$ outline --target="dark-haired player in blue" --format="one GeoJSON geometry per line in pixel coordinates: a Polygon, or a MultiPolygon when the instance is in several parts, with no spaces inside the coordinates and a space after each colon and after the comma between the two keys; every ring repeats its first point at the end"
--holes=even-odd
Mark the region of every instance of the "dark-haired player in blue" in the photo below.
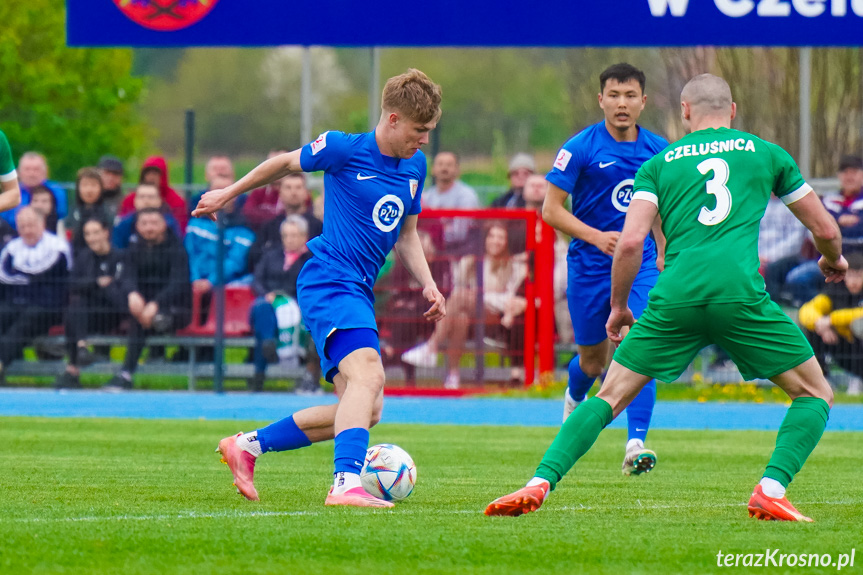
{"type": "Polygon", "coordinates": [[[205,193],[192,216],[213,215],[232,198],[294,172],[325,171],[325,214],[323,234],[307,243],[314,256],[305,265],[298,278],[298,298],[303,317],[320,353],[323,373],[334,384],[339,403],[305,409],[259,430],[223,438],[218,448],[233,474],[236,487],[249,500],[259,499],[252,480],[256,458],[265,452],[290,450],[335,438],[335,480],[324,504],[366,507],[392,507],[392,503],[374,497],[364,491],[359,478],[369,441],[369,428],[380,420],[383,404],[384,371],[380,355],[372,289],[387,253],[393,248],[423,288],[423,295],[431,304],[424,316],[430,321],[438,321],[445,316],[445,301],[432,278],[416,229],[427,165],[421,149],[440,118],[441,89],[420,71],[412,69],[387,81],[382,98],[382,118],[373,133],[357,134],[328,131],[303,148],[269,159],[230,187],[205,193]]]}
{"type": "MultiPolygon", "coordinates": [[[[607,68],[600,76],[599,104],[605,115],[604,120],[583,130],[563,145],[547,177],[548,193],[543,206],[543,218],[549,225],[573,237],[568,252],[568,301],[578,352],[569,365],[569,382],[565,395],[564,422],[583,399],[608,362],[610,347],[604,327],[610,313],[611,266],[616,243],[622,229],[631,197],[635,174],[642,164],[668,145],[666,140],[637,125],[637,121],[646,103],[644,73],[630,64],[620,63],[607,68]],[[572,213],[564,206],[568,197],[572,198],[572,213]]],[[[652,380],[627,408],[628,438],[622,470],[625,475],[646,473],[656,464],[656,453],[643,447],[656,398],[656,383],[652,380]]],[[[630,296],[629,306],[637,319],[647,305],[649,291],[658,279],[657,250],[654,241],[649,238],[645,241],[643,263],[630,296]]],[[[657,225],[655,236],[662,238],[657,225]]]]}

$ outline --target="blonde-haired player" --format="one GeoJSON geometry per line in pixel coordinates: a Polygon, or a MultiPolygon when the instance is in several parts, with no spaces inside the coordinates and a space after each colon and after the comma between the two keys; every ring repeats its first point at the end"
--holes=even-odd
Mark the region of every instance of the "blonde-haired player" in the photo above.
{"type": "Polygon", "coordinates": [[[441,88],[420,71],[412,69],[388,80],[382,94],[382,117],[373,132],[356,134],[328,131],[303,148],[268,159],[232,186],[204,194],[192,216],[212,216],[232,198],[292,173],[324,171],[326,217],[322,234],[307,244],[314,256],[305,265],[298,278],[298,297],[303,319],[317,345],[325,378],[334,384],[339,400],[337,404],[308,408],[261,429],[224,438],[218,445],[223,459],[230,467],[238,490],[249,499],[259,499],[253,481],[254,462],[263,452],[295,449],[335,438],[335,478],[325,504],[391,508],[392,503],[373,497],[362,489],[359,476],[369,441],[368,429],[380,420],[383,404],[384,374],[374,316],[372,288],[387,255],[393,247],[422,287],[424,297],[431,303],[425,319],[438,322],[445,314],[445,300],[432,278],[416,229],[421,195],[426,175],[426,159],[420,148],[429,142],[429,133],[440,119],[441,88]]]}

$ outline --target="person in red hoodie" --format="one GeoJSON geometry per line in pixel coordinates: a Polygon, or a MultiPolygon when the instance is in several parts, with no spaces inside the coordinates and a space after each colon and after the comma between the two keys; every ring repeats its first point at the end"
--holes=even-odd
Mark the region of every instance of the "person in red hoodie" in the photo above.
{"type": "MultiPolygon", "coordinates": [[[[179,224],[180,230],[184,233],[188,222],[189,216],[185,200],[168,184],[168,175],[167,164],[164,158],[160,156],[153,156],[144,161],[139,182],[147,182],[157,186],[165,204],[179,224]]],[[[134,212],[134,191],[123,200],[119,213],[120,218],[134,212]]]]}

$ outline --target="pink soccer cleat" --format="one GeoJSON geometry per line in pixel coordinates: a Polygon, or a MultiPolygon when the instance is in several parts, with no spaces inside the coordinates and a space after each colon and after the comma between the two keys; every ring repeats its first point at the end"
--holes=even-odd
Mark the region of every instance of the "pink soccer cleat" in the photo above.
{"type": "Polygon", "coordinates": [[[755,488],[748,504],[749,516],[761,520],[771,520],[805,522],[813,522],[813,520],[799,512],[785,497],[779,498],[772,498],[764,494],[760,483],[755,488]]]}
{"type": "Polygon", "coordinates": [[[525,487],[513,493],[506,495],[495,500],[488,505],[484,513],[488,516],[504,516],[515,517],[538,510],[543,503],[550,489],[550,484],[546,482],[538,485],[525,487]]]}
{"type": "Polygon", "coordinates": [[[325,501],[325,506],[349,506],[360,507],[383,508],[390,508],[394,507],[394,503],[380,499],[369,494],[361,487],[355,487],[339,495],[333,494],[333,488],[331,487],[329,492],[325,501]]]}
{"type": "Polygon", "coordinates": [[[242,436],[242,431],[235,435],[224,438],[219,442],[217,450],[221,455],[221,462],[228,465],[234,477],[234,484],[237,488],[238,492],[248,499],[255,501],[259,500],[258,494],[254,486],[253,481],[254,470],[256,459],[253,455],[240,448],[236,443],[237,437],[242,436]]]}

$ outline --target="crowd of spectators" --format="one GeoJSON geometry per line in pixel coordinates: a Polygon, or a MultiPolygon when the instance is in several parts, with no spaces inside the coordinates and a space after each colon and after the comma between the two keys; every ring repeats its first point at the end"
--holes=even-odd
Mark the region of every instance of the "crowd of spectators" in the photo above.
{"type": "MultiPolygon", "coordinates": [[[[295,298],[298,272],[309,257],[305,242],[323,232],[323,191],[312,199],[304,174],[290,175],[227,205],[219,223],[189,216],[202,192],[230,184],[236,176],[230,157],[213,155],[205,167],[206,186],[188,202],[170,186],[166,159],[156,156],[146,159],[133,184],[125,183],[124,163],[114,156],[103,156],[96,166],[78,170],[70,203],[64,188],[50,179],[46,157],[31,151],[21,156],[18,167],[23,205],[0,216],[0,374],[37,338],[62,324],[66,337],[66,369],[57,379],[58,387],[79,387],[79,368],[107,358],[108,349],[88,345],[89,336],[124,333],[128,339],[123,367],[108,386],[117,389],[130,389],[148,335],[177,332],[188,325],[193,300],[200,301],[201,321],[206,322],[213,288],[218,282],[220,257],[224,284],[248,286],[255,298],[247,318],[256,342],[248,360],[255,366],[249,388],[262,389],[268,363],[279,362],[280,337],[279,297],[295,298]],[[218,245],[219,232],[224,233],[224,248],[218,245]]],[[[467,216],[421,221],[421,240],[435,277],[449,300],[450,317],[435,327],[416,320],[424,304],[419,288],[401,264],[396,261],[380,284],[382,350],[387,360],[407,368],[437,365],[439,351],[445,355],[448,387],[459,387],[461,355],[480,321],[486,338],[512,355],[512,378],[519,380],[523,350],[524,279],[528,277],[523,220],[500,222],[467,216]]],[[[778,198],[771,199],[761,223],[759,253],[769,297],[786,306],[801,307],[800,319],[826,371],[833,363],[852,375],[852,388],[863,379],[863,346],[857,332],[863,335],[863,318],[856,332],[850,324],[863,314],[855,277],[863,271],[863,158],[845,155],[838,165],[839,188],[822,199],[841,227],[852,266],[848,283],[824,287],[807,233],[778,198]]],[[[460,179],[460,158],[452,151],[441,151],[432,160],[433,179],[423,194],[423,206],[435,209],[470,210],[481,208],[478,193],[460,179]]],[[[514,154],[508,165],[509,189],[491,201],[491,208],[541,210],[546,190],[544,177],[529,154],[514,154]]],[[[571,342],[572,334],[565,302],[566,239],[558,233],[555,245],[555,317],[557,342],[571,342]]],[[[315,389],[319,376],[314,345],[304,352],[308,369],[301,385],[315,389]]],[[[164,359],[164,349],[151,346],[148,359],[164,359]]],[[[209,361],[213,355],[203,352],[198,358],[209,361]]],[[[186,359],[182,349],[173,358],[186,359]]]]}
{"type": "MultiPolygon", "coordinates": [[[[187,201],[170,186],[166,161],[160,157],[149,158],[124,196],[124,167],[121,159],[105,155],[95,167],[80,168],[75,179],[71,205],[66,202],[66,189],[48,179],[48,165],[43,155],[29,151],[21,157],[18,168],[22,190],[22,205],[0,216],[0,382],[11,362],[22,357],[24,348],[61,325],[66,338],[66,367],[56,380],[56,387],[80,387],[80,369],[95,362],[108,360],[109,349],[88,344],[93,335],[125,335],[127,341],[122,368],[105,387],[114,390],[130,389],[149,335],[171,334],[188,327],[194,298],[200,298],[201,322],[207,321],[213,287],[218,283],[220,264],[223,283],[253,289],[270,308],[278,295],[296,298],[296,279],[303,262],[310,257],[304,245],[309,236],[320,234],[323,223],[312,214],[312,201],[303,176],[292,176],[251,194],[254,203],[243,204],[242,197],[228,205],[218,221],[189,218],[200,194],[187,201]],[[220,251],[219,234],[224,236],[224,248],[220,251]]],[[[248,384],[257,391],[262,387],[265,366],[260,359],[277,360],[272,354],[262,354],[277,336],[277,330],[268,330],[261,317],[274,321],[274,313],[264,314],[260,306],[252,306],[249,319],[258,343],[250,358],[255,365],[255,376],[248,384]]],[[[228,186],[236,178],[230,157],[221,155],[210,157],[205,169],[206,189],[228,186]]],[[[165,360],[162,346],[150,346],[148,360],[165,360]]],[[[310,390],[318,387],[314,367],[302,383],[310,390]]],[[[181,347],[172,359],[189,357],[181,347]]],[[[198,358],[212,359],[211,350],[198,358]]]]}

